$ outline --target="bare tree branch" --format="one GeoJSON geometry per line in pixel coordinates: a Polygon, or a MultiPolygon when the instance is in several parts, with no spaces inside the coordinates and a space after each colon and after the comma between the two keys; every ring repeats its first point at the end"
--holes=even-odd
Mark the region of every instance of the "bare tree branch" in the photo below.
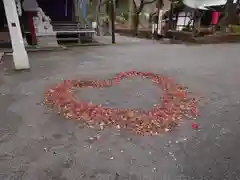
{"type": "Polygon", "coordinates": [[[141,4],[142,2],[143,1],[143,3],[144,6],[148,4],[152,4],[152,3],[156,2],[156,0],[146,1],[147,0],[144,1],[145,0],[141,0],[141,4]]]}
{"type": "Polygon", "coordinates": [[[137,9],[137,5],[135,0],[131,0],[133,1],[134,8],[137,9]]]}
{"type": "Polygon", "coordinates": [[[101,6],[106,4],[110,2],[110,0],[104,0],[106,1],[102,1],[100,5],[101,6]]]}
{"type": "Polygon", "coordinates": [[[145,5],[154,3],[155,2],[157,1],[155,0],[148,1],[144,0],[141,0],[140,2],[140,6],[138,8],[136,13],[138,14],[141,13],[145,5]]]}

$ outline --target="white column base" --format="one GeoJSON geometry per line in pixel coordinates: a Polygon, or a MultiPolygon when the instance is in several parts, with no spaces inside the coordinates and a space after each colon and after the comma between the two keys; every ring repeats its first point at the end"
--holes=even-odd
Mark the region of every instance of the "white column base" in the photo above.
{"type": "Polygon", "coordinates": [[[30,67],[28,59],[28,56],[26,50],[19,52],[13,51],[13,55],[12,53],[13,57],[14,65],[16,70],[20,70],[29,69],[30,67]],[[27,62],[26,60],[27,58],[27,62]]]}
{"type": "Polygon", "coordinates": [[[40,47],[59,47],[59,44],[57,42],[56,33],[51,33],[53,34],[47,34],[37,35],[38,45],[40,47]]]}

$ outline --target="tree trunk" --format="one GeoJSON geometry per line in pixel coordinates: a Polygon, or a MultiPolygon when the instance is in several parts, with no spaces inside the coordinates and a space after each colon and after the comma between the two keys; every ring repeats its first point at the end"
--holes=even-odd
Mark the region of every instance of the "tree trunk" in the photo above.
{"type": "Polygon", "coordinates": [[[199,33],[201,25],[201,15],[199,11],[197,10],[195,10],[194,12],[194,16],[193,29],[193,33],[192,31],[193,35],[193,36],[197,36],[199,33]]]}
{"type": "Polygon", "coordinates": [[[134,0],[129,0],[129,2],[128,0],[129,4],[128,19],[128,28],[131,29],[132,29],[133,26],[132,25],[134,20],[133,19],[133,14],[134,14],[136,10],[135,11],[135,7],[134,2],[135,4],[134,0]]]}
{"type": "Polygon", "coordinates": [[[138,32],[139,22],[139,13],[135,13],[132,17],[133,21],[132,24],[133,22],[132,27],[132,31],[134,36],[137,36],[138,32]]]}
{"type": "Polygon", "coordinates": [[[142,11],[143,10],[145,5],[154,3],[157,0],[148,1],[142,0],[140,1],[140,5],[137,5],[136,0],[129,0],[129,28],[131,28],[133,32],[134,35],[137,35],[138,31],[139,23],[140,23],[139,16],[142,11]]]}
{"type": "Polygon", "coordinates": [[[98,37],[100,34],[100,28],[99,30],[100,23],[99,18],[101,7],[102,0],[98,0],[97,2],[96,11],[96,21],[97,25],[96,30],[98,37]]]}
{"type": "Polygon", "coordinates": [[[129,0],[129,22],[128,26],[130,30],[131,29],[134,36],[136,36],[138,32],[139,20],[139,16],[140,12],[139,14],[138,9],[136,5],[135,0],[129,0]]]}
{"type": "Polygon", "coordinates": [[[168,18],[168,28],[166,29],[171,30],[172,30],[173,18],[173,11],[174,7],[173,6],[173,2],[171,2],[169,13],[168,18]]]}
{"type": "Polygon", "coordinates": [[[108,18],[109,16],[108,21],[108,26],[109,30],[108,28],[109,34],[112,34],[112,22],[111,24],[112,20],[112,10],[111,12],[112,8],[112,4],[111,1],[108,1],[108,18]]]}
{"type": "Polygon", "coordinates": [[[233,4],[234,0],[227,0],[227,2],[225,6],[225,14],[224,16],[219,23],[221,30],[225,32],[227,28],[230,24],[236,24],[238,23],[237,8],[237,3],[233,4]]]}

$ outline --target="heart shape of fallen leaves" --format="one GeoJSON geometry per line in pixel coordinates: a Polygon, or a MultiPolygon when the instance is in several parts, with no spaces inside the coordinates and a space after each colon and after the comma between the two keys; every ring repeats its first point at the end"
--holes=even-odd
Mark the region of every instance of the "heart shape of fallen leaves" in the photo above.
{"type": "Polygon", "coordinates": [[[192,117],[198,115],[197,102],[195,98],[190,96],[186,88],[181,85],[177,84],[175,80],[169,77],[149,72],[128,71],[119,73],[111,79],[105,80],[67,80],[53,88],[47,90],[45,94],[45,103],[55,108],[68,119],[80,120],[91,126],[98,125],[102,128],[108,126],[113,126],[119,128],[126,128],[142,135],[155,135],[164,132],[169,131],[178,124],[179,120],[183,118],[183,116],[192,117]],[[130,109],[108,108],[89,102],[85,102],[74,98],[74,93],[77,89],[90,87],[93,88],[102,88],[109,87],[121,82],[121,80],[134,76],[138,76],[147,79],[151,79],[153,83],[163,90],[163,97],[159,97],[160,104],[156,104],[153,108],[148,111],[146,111],[139,109],[130,109]]]}

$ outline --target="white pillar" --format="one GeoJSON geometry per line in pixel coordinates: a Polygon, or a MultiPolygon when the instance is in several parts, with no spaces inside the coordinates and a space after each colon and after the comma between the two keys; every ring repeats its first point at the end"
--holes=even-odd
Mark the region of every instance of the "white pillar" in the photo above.
{"type": "Polygon", "coordinates": [[[15,0],[3,0],[6,16],[8,24],[9,33],[10,33],[12,47],[13,53],[13,58],[15,69],[19,70],[24,69],[28,69],[30,68],[28,56],[26,51],[25,48],[21,31],[19,20],[17,12],[15,0]]]}

